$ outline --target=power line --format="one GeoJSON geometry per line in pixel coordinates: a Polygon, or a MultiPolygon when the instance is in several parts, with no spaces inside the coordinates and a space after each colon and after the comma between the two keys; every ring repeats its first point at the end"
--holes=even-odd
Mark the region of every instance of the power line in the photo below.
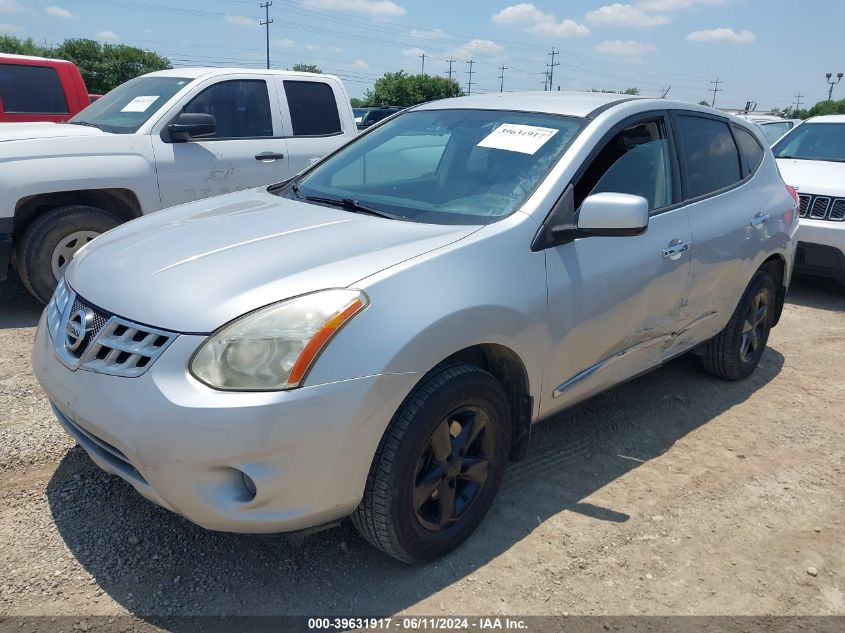
{"type": "Polygon", "coordinates": [[[265,20],[258,23],[262,26],[265,26],[266,36],[266,68],[270,69],[270,39],[269,28],[273,21],[269,16],[269,8],[273,3],[269,0],[265,3],[261,3],[259,7],[265,9],[265,20]]]}
{"type": "Polygon", "coordinates": [[[471,95],[472,84],[473,66],[475,60],[471,59],[466,62],[469,66],[469,71],[466,73],[469,75],[468,80],[468,86],[467,95],[471,95]]]}
{"type": "Polygon", "coordinates": [[[548,65],[549,69],[549,91],[553,90],[553,82],[554,70],[555,66],[560,66],[559,62],[555,63],[555,56],[561,53],[553,48],[549,53],[547,54],[551,56],[551,63],[548,65]]]}
{"type": "Polygon", "coordinates": [[[508,67],[504,65],[501,65],[499,69],[500,69],[500,73],[499,77],[500,81],[500,87],[499,92],[501,93],[503,92],[504,72],[506,70],[508,70],[508,67]]]}
{"type": "Polygon", "coordinates": [[[713,97],[711,107],[715,108],[716,97],[716,93],[724,91],[722,88],[719,88],[719,85],[725,83],[718,78],[714,81],[710,81],[711,85],[714,85],[713,90],[713,97]]]}

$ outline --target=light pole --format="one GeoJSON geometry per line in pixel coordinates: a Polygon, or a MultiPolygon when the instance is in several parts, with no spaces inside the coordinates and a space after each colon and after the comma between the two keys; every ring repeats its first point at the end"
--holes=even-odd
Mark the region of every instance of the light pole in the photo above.
{"type": "Polygon", "coordinates": [[[843,73],[838,73],[836,76],[836,81],[833,81],[832,78],[833,77],[832,73],[827,73],[826,76],[827,82],[830,86],[829,91],[829,96],[828,101],[832,101],[832,97],[833,87],[841,81],[843,77],[843,73]]]}

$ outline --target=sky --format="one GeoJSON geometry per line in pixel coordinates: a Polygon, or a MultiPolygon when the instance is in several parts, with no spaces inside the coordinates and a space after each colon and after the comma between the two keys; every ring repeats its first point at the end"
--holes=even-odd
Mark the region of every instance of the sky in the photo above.
{"type": "MultiPolygon", "coordinates": [[[[749,101],[758,103],[758,111],[795,105],[799,94],[803,106],[827,99],[827,73],[845,72],[845,48],[842,44],[845,0],[629,0],[622,2],[587,0],[517,2],[499,0],[272,0],[270,34],[271,67],[284,68],[297,63],[313,63],[343,79],[351,96],[362,96],[378,77],[389,71],[421,72],[424,53],[425,73],[447,75],[451,58],[453,75],[467,91],[471,59],[473,93],[542,89],[552,50],[560,52],[554,56],[554,89],[573,90],[639,88],[643,95],[658,96],[668,88],[668,97],[689,101],[713,100],[714,80],[719,79],[716,107],[741,108],[749,101]]],[[[0,33],[32,38],[42,44],[57,45],[67,38],[83,37],[143,47],[167,56],[175,66],[222,66],[263,67],[265,59],[264,11],[257,0],[0,0],[0,33]]],[[[845,98],[845,81],[834,88],[834,97],[845,98]]]]}

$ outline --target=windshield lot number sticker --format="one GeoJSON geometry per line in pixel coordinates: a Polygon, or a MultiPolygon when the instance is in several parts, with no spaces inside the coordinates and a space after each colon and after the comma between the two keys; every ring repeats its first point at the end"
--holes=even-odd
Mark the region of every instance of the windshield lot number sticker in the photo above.
{"type": "Polygon", "coordinates": [[[557,133],[556,129],[516,124],[502,124],[480,142],[477,146],[523,153],[533,155],[557,133]]]}
{"type": "Polygon", "coordinates": [[[121,112],[144,112],[160,97],[157,95],[155,96],[138,96],[134,98],[121,109],[121,112]]]}

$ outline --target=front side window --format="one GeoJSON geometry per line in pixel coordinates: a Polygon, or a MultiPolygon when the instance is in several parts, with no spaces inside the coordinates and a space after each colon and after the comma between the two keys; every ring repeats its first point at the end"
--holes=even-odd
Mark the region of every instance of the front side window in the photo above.
{"type": "Polygon", "coordinates": [[[337,134],[342,131],[336,100],[332,87],[323,82],[315,81],[287,81],[283,82],[292,124],[292,132],[294,136],[319,136],[337,134]]]}
{"type": "Polygon", "coordinates": [[[340,201],[354,201],[407,220],[443,224],[487,224],[510,214],[522,204],[560,158],[585,123],[584,119],[555,115],[485,110],[432,110],[405,112],[353,142],[283,192],[294,198],[312,197],[340,201]]]}
{"type": "Polygon", "coordinates": [[[263,80],[229,80],[217,83],[203,90],[184,107],[183,112],[209,114],[214,116],[216,127],[215,134],[201,140],[264,137],[273,136],[272,116],[268,94],[267,83],[263,80]]]}
{"type": "Polygon", "coordinates": [[[810,123],[802,124],[796,127],[786,136],[776,143],[773,149],[776,158],[789,158],[803,160],[811,160],[841,162],[845,162],[845,123],[810,123]]]}
{"type": "Polygon", "coordinates": [[[575,207],[579,208],[584,199],[592,194],[608,192],[636,195],[646,198],[652,211],[672,204],[672,177],[669,147],[663,118],[635,124],[621,131],[608,141],[575,185],[575,207]]]}
{"type": "Polygon", "coordinates": [[[58,74],[54,68],[45,66],[20,65],[16,64],[0,64],[0,96],[5,112],[19,114],[68,114],[68,108],[63,89],[58,74]]]}
{"type": "Polygon", "coordinates": [[[165,76],[143,76],[131,80],[119,86],[94,102],[78,114],[70,119],[69,123],[97,127],[104,131],[114,133],[134,133],[170,99],[192,81],[188,78],[165,76]]]}
{"type": "Polygon", "coordinates": [[[735,184],[742,180],[739,153],[728,123],[720,120],[688,115],[679,115],[678,120],[679,130],[681,135],[688,190],[685,195],[688,199],[710,194],[735,184]]]}

